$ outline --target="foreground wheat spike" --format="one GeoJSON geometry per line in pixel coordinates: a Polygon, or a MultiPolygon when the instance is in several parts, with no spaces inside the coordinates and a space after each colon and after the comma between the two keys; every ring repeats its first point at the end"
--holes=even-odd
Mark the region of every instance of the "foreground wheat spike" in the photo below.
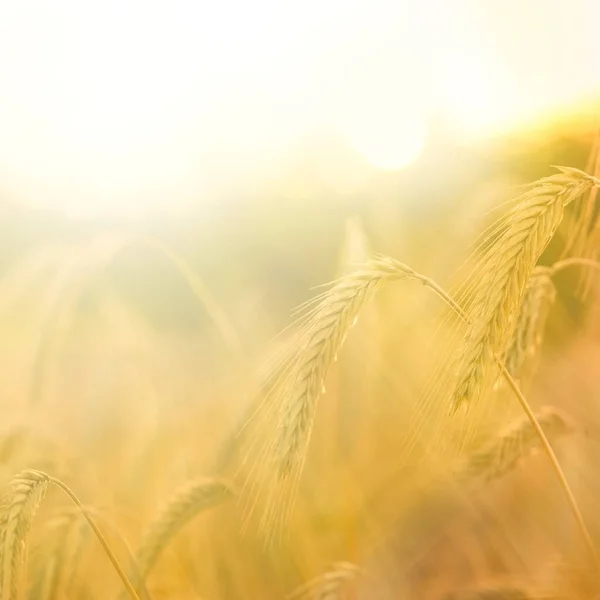
{"type": "Polygon", "coordinates": [[[519,380],[523,375],[528,361],[532,359],[538,354],[542,344],[545,327],[549,314],[556,297],[556,289],[547,268],[543,267],[536,267],[527,285],[521,306],[517,317],[512,341],[507,352],[505,360],[506,367],[513,377],[519,380]]]}
{"type": "Polygon", "coordinates": [[[48,476],[38,471],[26,470],[16,475],[9,484],[9,489],[0,502],[0,556],[1,560],[0,571],[0,591],[2,600],[16,600],[19,595],[19,587],[23,575],[25,542],[33,520],[40,504],[46,494],[49,482],[48,476]]]}
{"type": "Polygon", "coordinates": [[[68,486],[61,481],[42,472],[33,470],[26,470],[19,473],[10,481],[9,491],[0,498],[0,548],[2,552],[0,556],[0,588],[2,600],[13,600],[19,597],[20,577],[19,571],[22,567],[26,538],[37,510],[46,493],[50,483],[59,488],[68,496],[78,508],[94,532],[133,600],[139,600],[138,596],[107,542],[86,509],[68,486]]]}
{"type": "Polygon", "coordinates": [[[361,569],[352,563],[344,562],[336,562],[329,571],[318,577],[300,586],[287,596],[287,600],[341,600],[345,589],[349,582],[353,580],[361,573],[361,569]]]}
{"type": "Polygon", "coordinates": [[[318,302],[306,316],[289,370],[276,394],[281,394],[282,400],[274,448],[280,476],[297,475],[303,464],[312,428],[317,400],[323,389],[326,376],[350,329],[358,317],[362,308],[386,282],[414,277],[414,272],[402,263],[386,257],[377,257],[356,271],[342,278],[319,298],[318,302]]]}
{"type": "MultiPolygon", "coordinates": [[[[541,445],[539,437],[532,424],[528,418],[521,418],[473,454],[469,456],[461,466],[454,471],[458,483],[487,482],[502,476],[514,468],[520,460],[524,458],[541,445]]],[[[554,407],[545,407],[535,415],[538,422],[549,439],[553,440],[565,435],[575,432],[575,427],[566,416],[554,407]]]]}
{"type": "Polygon", "coordinates": [[[469,304],[467,311],[469,323],[464,348],[461,353],[453,402],[455,409],[465,402],[478,400],[486,381],[486,377],[495,357],[504,355],[522,297],[537,261],[554,234],[563,217],[564,208],[600,182],[582,171],[561,166],[559,173],[539,180],[515,201],[515,205],[499,225],[496,239],[491,242],[476,271],[478,279],[474,288],[474,295],[469,304]]]}
{"type": "Polygon", "coordinates": [[[233,497],[232,487],[222,481],[211,479],[204,479],[187,484],[185,488],[177,492],[144,534],[136,555],[137,574],[131,575],[138,589],[160,555],[167,546],[172,537],[188,522],[199,513],[220,504],[233,497]]]}

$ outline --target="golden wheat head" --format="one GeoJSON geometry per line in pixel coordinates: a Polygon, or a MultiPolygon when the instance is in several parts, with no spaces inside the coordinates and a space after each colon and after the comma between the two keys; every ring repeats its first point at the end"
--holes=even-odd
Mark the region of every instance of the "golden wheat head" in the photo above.
{"type": "Polygon", "coordinates": [[[267,504],[263,511],[260,529],[273,531],[272,517],[279,515],[283,524],[289,513],[310,440],[318,398],[324,391],[326,377],[351,328],[356,322],[363,307],[387,282],[403,279],[417,278],[417,274],[407,266],[389,257],[377,256],[356,270],[338,279],[330,288],[302,308],[309,308],[299,322],[298,332],[292,340],[289,349],[271,376],[265,400],[257,413],[258,420],[263,420],[248,455],[253,463],[253,471],[248,480],[253,508],[258,503],[254,494],[258,489],[267,493],[267,504]],[[259,449],[258,455],[252,455],[255,448],[259,449]],[[258,436],[267,436],[264,441],[258,436]]]}
{"type": "Polygon", "coordinates": [[[165,507],[143,536],[135,557],[137,573],[133,573],[132,580],[136,582],[135,586],[139,588],[157,560],[175,534],[187,523],[199,513],[222,503],[233,497],[232,488],[224,482],[211,479],[203,479],[187,484],[184,489],[178,491],[165,507]]]}
{"type": "Polygon", "coordinates": [[[404,264],[387,257],[377,257],[356,271],[342,278],[325,293],[319,297],[319,301],[305,317],[290,371],[286,376],[280,393],[282,397],[276,435],[275,450],[280,474],[285,477],[302,465],[310,437],[317,400],[322,392],[327,373],[341,348],[350,329],[356,321],[363,307],[386,282],[413,277],[415,273],[404,264]]]}
{"type": "Polygon", "coordinates": [[[496,357],[504,354],[525,289],[540,256],[552,238],[563,217],[564,208],[600,182],[582,171],[561,166],[559,173],[542,179],[532,185],[515,201],[515,205],[509,212],[498,227],[497,235],[482,258],[476,271],[478,278],[473,287],[474,293],[468,312],[468,326],[464,347],[461,353],[453,401],[454,407],[458,408],[462,403],[477,400],[485,384],[489,369],[496,357]]]}
{"type": "Polygon", "coordinates": [[[22,575],[26,539],[37,510],[47,491],[49,480],[48,476],[38,471],[27,470],[19,473],[10,481],[9,488],[0,502],[0,583],[1,599],[6,600],[17,599],[22,575]]]}
{"type": "MultiPolygon", "coordinates": [[[[469,456],[463,465],[456,470],[457,481],[464,483],[486,482],[504,475],[515,467],[519,461],[527,456],[541,445],[540,439],[528,417],[523,417],[510,425],[506,431],[500,433],[486,444],[479,450],[469,456]]],[[[575,432],[575,426],[563,413],[553,407],[545,407],[536,414],[536,418],[549,440],[554,440],[560,437],[575,432]]]]}

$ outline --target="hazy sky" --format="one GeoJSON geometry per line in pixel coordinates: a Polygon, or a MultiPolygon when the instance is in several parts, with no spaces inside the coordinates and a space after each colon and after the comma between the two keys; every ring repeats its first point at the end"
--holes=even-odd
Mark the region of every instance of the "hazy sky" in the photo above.
{"type": "Polygon", "coordinates": [[[226,188],[228,178],[275,172],[304,139],[325,128],[337,130],[368,162],[383,168],[397,167],[417,157],[432,113],[441,113],[461,136],[488,136],[539,116],[549,110],[597,92],[600,87],[600,56],[596,32],[600,17],[598,0],[361,0],[305,0],[133,1],[0,0],[0,193],[11,198],[75,213],[133,214],[154,206],[179,206],[184,198],[197,203],[208,199],[215,183],[226,188]]]}

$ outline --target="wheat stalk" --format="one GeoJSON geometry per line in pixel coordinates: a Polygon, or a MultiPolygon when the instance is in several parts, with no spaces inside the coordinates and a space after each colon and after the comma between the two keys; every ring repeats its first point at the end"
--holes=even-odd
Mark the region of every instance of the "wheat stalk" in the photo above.
{"type": "MultiPolygon", "coordinates": [[[[555,454],[544,431],[519,387],[499,356],[495,354],[494,359],[501,373],[532,426],[551,464],[557,478],[565,494],[569,506],[582,535],[583,539],[596,566],[600,570],[600,561],[593,542],[578,505],[555,454]]],[[[470,326],[471,322],[467,314],[453,298],[431,279],[417,274],[416,277],[421,279],[422,283],[433,291],[457,314],[470,326]]],[[[549,270],[553,273],[572,264],[581,264],[582,259],[577,259],[572,263],[567,260],[558,262],[549,270]]],[[[599,266],[593,261],[584,261],[591,266],[599,266]]]]}
{"type": "Polygon", "coordinates": [[[31,590],[31,594],[34,598],[51,600],[69,591],[68,589],[81,554],[81,545],[84,522],[78,510],[70,509],[58,514],[46,523],[46,528],[48,543],[37,548],[35,556],[37,565],[34,571],[34,578],[31,590]]]}
{"type": "Polygon", "coordinates": [[[5,494],[0,502],[0,546],[1,554],[0,577],[0,592],[3,600],[14,600],[18,598],[20,582],[24,565],[25,542],[37,510],[47,491],[49,480],[48,476],[40,472],[27,470],[19,473],[12,479],[9,485],[9,491],[5,494]]]}
{"type": "Polygon", "coordinates": [[[489,246],[474,274],[474,281],[464,289],[468,295],[465,309],[433,281],[391,258],[378,257],[357,271],[342,278],[329,290],[314,300],[290,353],[282,362],[283,367],[276,377],[270,405],[279,407],[276,418],[275,440],[267,446],[260,462],[267,465],[267,474],[262,480],[272,484],[269,473],[269,466],[277,467],[278,474],[261,521],[261,528],[269,528],[272,514],[280,510],[282,524],[290,510],[310,440],[317,400],[322,391],[328,370],[364,305],[386,281],[401,279],[417,279],[436,292],[465,322],[467,331],[464,347],[460,349],[460,367],[453,395],[454,407],[479,395],[491,364],[497,364],[536,431],[559,479],[591,552],[596,557],[594,547],[576,502],[550,445],[521,391],[501,360],[514,327],[514,320],[526,287],[539,257],[549,242],[561,221],[565,207],[600,181],[576,169],[561,166],[558,173],[535,182],[518,198],[506,217],[484,241],[489,246]],[[277,488],[284,486],[291,499],[287,507],[277,501],[277,488]]]}
{"type": "Polygon", "coordinates": [[[515,205],[499,226],[498,234],[482,259],[477,272],[480,278],[474,288],[474,296],[467,309],[469,323],[464,346],[460,354],[453,400],[455,409],[465,402],[475,401],[481,395],[489,369],[496,356],[504,354],[527,283],[540,256],[553,236],[562,219],[565,207],[600,182],[582,171],[560,166],[560,173],[539,180],[517,199],[515,205]]]}
{"type": "Polygon", "coordinates": [[[187,523],[199,513],[225,502],[233,496],[232,488],[225,482],[213,479],[201,479],[201,480],[188,483],[184,488],[176,492],[144,534],[135,556],[137,567],[137,574],[132,577],[135,581],[136,589],[140,587],[155,563],[174,535],[187,523]]]}

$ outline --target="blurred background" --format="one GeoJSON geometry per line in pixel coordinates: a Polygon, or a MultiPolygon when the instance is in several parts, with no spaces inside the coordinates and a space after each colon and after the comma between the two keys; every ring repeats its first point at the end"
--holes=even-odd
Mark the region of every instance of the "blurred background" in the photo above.
{"type": "MultiPolygon", "coordinates": [[[[376,253],[389,254],[446,284],[472,248],[471,244],[520,185],[551,173],[551,164],[585,167],[600,121],[600,56],[597,39],[600,5],[596,0],[312,0],[132,1],[0,1],[0,408],[8,442],[0,446],[3,481],[18,467],[36,466],[60,475],[114,517],[125,535],[134,541],[177,483],[231,462],[231,436],[240,427],[259,386],[263,367],[282,340],[277,335],[293,321],[292,310],[315,294],[314,289],[376,253]],[[14,427],[34,432],[21,453],[10,434],[14,427]]],[[[336,560],[361,561],[366,551],[361,542],[395,517],[387,503],[377,527],[366,526],[359,510],[399,469],[394,457],[429,367],[427,340],[435,332],[435,300],[412,288],[401,297],[388,292],[368,313],[336,367],[317,425],[295,545],[280,557],[258,558],[248,538],[231,556],[221,547],[232,526],[214,543],[207,535],[183,538],[155,590],[156,597],[276,598],[336,560]],[[200,549],[214,553],[214,564],[198,567],[192,559],[200,549]]],[[[587,400],[592,397],[595,317],[572,293],[577,278],[564,275],[552,324],[540,403],[569,404],[559,392],[576,383],[587,400]],[[557,368],[555,348],[566,342],[574,355],[557,368]],[[585,378],[574,366],[587,364],[585,378]]],[[[481,438],[519,411],[504,407],[482,422],[481,438]]],[[[523,551],[522,573],[532,575],[546,540],[523,551]]],[[[598,417],[589,399],[571,409],[592,423],[598,417]]],[[[548,478],[542,473],[530,512],[537,514],[548,478]]],[[[83,584],[68,597],[95,597],[83,584]]],[[[515,494],[526,496],[519,479],[515,494]]]]}

